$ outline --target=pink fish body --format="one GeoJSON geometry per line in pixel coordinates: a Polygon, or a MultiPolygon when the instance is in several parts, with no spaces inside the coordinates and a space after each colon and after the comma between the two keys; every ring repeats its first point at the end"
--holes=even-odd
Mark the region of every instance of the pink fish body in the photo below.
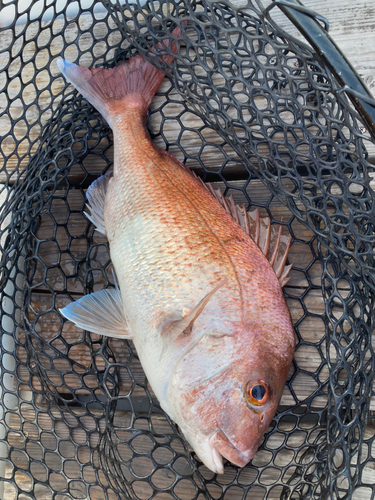
{"type": "Polygon", "coordinates": [[[244,466],[252,459],[278,406],[294,352],[294,332],[279,281],[271,265],[253,240],[202,183],[174,158],[152,144],[145,127],[146,111],[164,75],[139,55],[114,69],[86,69],[60,60],[59,66],[65,76],[103,115],[113,129],[115,153],[113,177],[100,177],[88,190],[92,221],[109,239],[111,258],[117,275],[119,290],[105,290],[86,296],[63,309],[62,313],[82,328],[105,335],[132,339],[149,382],[163,409],[177,423],[187,440],[207,467],[218,473],[223,472],[223,457],[239,466],[244,466]]]}

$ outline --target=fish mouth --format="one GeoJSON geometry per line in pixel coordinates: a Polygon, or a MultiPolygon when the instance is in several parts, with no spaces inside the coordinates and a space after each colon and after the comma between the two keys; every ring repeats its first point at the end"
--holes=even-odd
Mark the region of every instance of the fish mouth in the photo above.
{"type": "Polygon", "coordinates": [[[249,463],[256,453],[257,449],[253,447],[247,450],[243,451],[238,450],[231,442],[221,429],[220,429],[211,436],[210,441],[211,446],[221,455],[236,466],[243,467],[249,463]]]}

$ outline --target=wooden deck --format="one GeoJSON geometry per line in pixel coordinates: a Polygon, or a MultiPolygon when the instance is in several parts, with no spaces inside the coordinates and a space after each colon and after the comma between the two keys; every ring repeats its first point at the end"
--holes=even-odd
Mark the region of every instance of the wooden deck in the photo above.
{"type": "MultiPolygon", "coordinates": [[[[305,373],[299,373],[292,383],[292,391],[286,386],[280,404],[284,409],[305,400],[317,389],[316,374],[321,382],[327,380],[328,370],[326,366],[321,367],[320,349],[324,349],[323,337],[325,332],[323,322],[324,304],[320,288],[321,282],[321,266],[314,254],[316,246],[312,233],[294,220],[292,227],[295,237],[299,240],[291,246],[289,261],[294,265],[290,281],[285,289],[289,308],[294,322],[298,321],[304,314],[299,298],[303,296],[303,302],[309,314],[299,326],[302,341],[296,349],[295,362],[305,373]],[[315,288],[306,293],[308,286],[304,273],[305,269],[315,288]]],[[[351,62],[375,96],[375,5],[368,1],[304,0],[304,5],[327,17],[331,24],[330,34],[351,62]]],[[[74,361],[84,369],[92,364],[92,354],[85,343],[76,343],[82,336],[82,331],[70,324],[65,324],[63,334],[65,343],[71,347],[70,356],[74,354],[74,361]]],[[[69,233],[77,237],[76,254],[85,256],[86,248],[87,220],[78,212],[69,220],[69,233]]],[[[67,386],[75,390],[80,382],[74,372],[65,374],[63,384],[58,373],[50,370],[50,382],[64,395],[67,391],[67,386]]],[[[47,314],[38,322],[37,331],[45,340],[53,339],[58,331],[58,324],[54,316],[47,314]]],[[[26,141],[17,154],[25,157],[18,169],[25,167],[37,147],[40,135],[40,127],[36,125],[30,134],[31,148],[27,153],[29,145],[26,141]]],[[[33,296],[33,306],[36,311],[46,311],[51,303],[51,295],[47,287],[41,286],[33,296]]],[[[269,198],[269,192],[260,181],[252,181],[248,187],[250,196],[260,204],[264,204],[269,198]]],[[[25,382],[25,391],[30,380],[30,375],[26,364],[26,350],[20,346],[17,355],[19,363],[18,377],[25,382]]],[[[293,216],[288,209],[277,200],[273,200],[271,207],[274,220],[286,222],[293,216]]],[[[80,190],[70,190],[68,202],[70,210],[79,211],[85,202],[84,193],[80,190]]],[[[1,145],[2,150],[10,154],[5,168],[9,173],[14,171],[18,161],[9,138],[1,145]]],[[[44,244],[38,256],[48,265],[57,261],[56,246],[44,244]]],[[[39,239],[49,238],[54,231],[50,217],[42,216],[37,235],[39,239]]],[[[288,31],[298,37],[298,32],[275,7],[272,17],[288,31]]],[[[58,74],[55,59],[50,67],[56,78],[53,85],[53,95],[58,95],[64,87],[64,81],[58,74]]],[[[64,219],[64,207],[57,192],[54,197],[56,201],[52,206],[52,214],[57,220],[64,219]]],[[[83,294],[82,282],[72,278],[68,283],[68,291],[76,297],[83,294]]],[[[103,244],[97,247],[95,259],[99,266],[107,263],[108,255],[103,244]]],[[[120,394],[126,394],[132,385],[128,376],[124,372],[119,379],[120,394]]],[[[68,234],[64,231],[57,231],[57,243],[62,252],[68,248],[68,234]]],[[[144,376],[140,363],[134,360],[131,366],[134,379],[144,382],[144,376]]],[[[31,103],[35,97],[35,87],[24,83],[24,100],[31,103]]],[[[233,181],[231,193],[239,204],[244,201],[242,192],[234,190],[242,181],[233,181]]],[[[92,155],[91,172],[100,172],[103,167],[100,157],[92,155]]],[[[22,71],[23,81],[28,82],[33,78],[33,70],[26,63],[22,71]]],[[[120,354],[123,350],[123,342],[111,338],[110,345],[113,351],[120,354]]],[[[49,76],[42,70],[38,76],[38,88],[48,85],[49,76]]],[[[186,125],[193,129],[200,125],[199,119],[192,115],[184,120],[186,125]]],[[[50,286],[59,287],[59,273],[52,270],[49,276],[50,286]]],[[[52,54],[59,53],[57,43],[46,34],[45,44],[50,44],[52,54]]],[[[326,403],[326,396],[322,394],[314,399],[314,407],[323,408],[326,403]]],[[[4,119],[0,121],[0,134],[6,134],[12,124],[4,119]]],[[[212,148],[209,160],[211,166],[219,165],[221,161],[212,148]]],[[[14,103],[12,112],[15,117],[23,113],[21,101],[14,103]]],[[[147,485],[139,481],[139,498],[147,498],[147,485]]],[[[68,271],[73,265],[68,253],[63,254],[63,265],[68,271]]],[[[69,178],[76,185],[81,179],[81,172],[73,170],[69,178]]],[[[47,93],[38,101],[48,109],[52,97],[47,93]]],[[[135,399],[144,397],[144,389],[136,385],[133,395],[135,399]]],[[[375,145],[368,143],[370,162],[375,163],[375,145]]],[[[15,137],[24,134],[24,124],[20,123],[14,129],[15,137]]],[[[238,500],[238,493],[234,489],[225,496],[226,500],[238,500]]],[[[14,497],[11,486],[6,484],[5,493],[9,499],[14,497]]],[[[160,487],[165,487],[169,480],[168,475],[160,477],[160,487]]],[[[59,298],[59,308],[70,302],[67,296],[59,298]]],[[[0,35],[0,44],[8,43],[9,34],[0,35]]],[[[189,133],[190,149],[194,150],[194,133],[189,133]]],[[[40,388],[39,381],[35,376],[31,383],[36,390],[40,388]]],[[[158,416],[161,432],[168,424],[158,416]]],[[[30,44],[28,50],[30,58],[36,49],[35,45],[30,44]]],[[[96,232],[95,241],[101,244],[105,239],[96,232]]],[[[43,268],[39,266],[35,279],[42,278],[43,268]]],[[[374,434],[373,428],[369,427],[366,432],[367,438],[374,434]]],[[[113,150],[107,150],[108,160],[113,160],[113,150]]],[[[345,283],[340,289],[340,294],[348,293],[345,283]]],[[[190,486],[185,486],[186,499],[191,493],[190,486]]],[[[0,182],[4,182],[7,176],[0,172],[0,182]]],[[[169,132],[171,139],[176,132],[172,126],[169,132]]],[[[371,404],[371,410],[375,413],[375,399],[371,404]]],[[[20,484],[28,480],[26,476],[18,480],[20,484]]],[[[75,27],[71,26],[66,31],[71,30],[73,38],[75,27]]],[[[30,119],[35,111],[31,106],[29,115],[30,119]]],[[[49,121],[50,114],[46,113],[44,121],[49,121]]],[[[371,473],[369,469],[367,481],[371,482],[371,473]]],[[[188,165],[193,168],[197,166],[193,161],[188,165]]],[[[212,142],[219,140],[213,133],[212,142]]],[[[95,473],[87,469],[88,477],[95,473]]],[[[160,495],[159,500],[171,497],[160,495]]],[[[86,48],[84,39],[80,49],[86,48]]],[[[140,449],[148,445],[140,442],[140,449]]],[[[153,107],[159,107],[156,98],[153,107]]],[[[94,343],[98,336],[91,335],[94,343]]],[[[255,490],[252,499],[258,498],[255,490]]],[[[293,367],[288,377],[293,377],[293,367]]],[[[62,435],[70,430],[62,429],[62,435]]],[[[69,49],[65,55],[69,59],[69,49]]],[[[280,497],[275,492],[275,500],[280,497]]],[[[165,456],[159,460],[168,460],[165,456]]],[[[100,280],[95,284],[100,287],[100,280]]],[[[0,54],[0,69],[2,63],[0,54]]],[[[46,415],[42,419],[50,418],[46,415]]]]}

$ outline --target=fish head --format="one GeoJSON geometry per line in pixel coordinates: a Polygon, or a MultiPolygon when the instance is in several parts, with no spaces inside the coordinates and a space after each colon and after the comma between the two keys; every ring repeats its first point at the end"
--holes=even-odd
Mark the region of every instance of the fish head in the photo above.
{"type": "MultiPolygon", "coordinates": [[[[209,440],[211,447],[224,458],[242,468],[251,461],[256,453],[262,441],[264,434],[269,426],[277,410],[285,382],[283,377],[282,384],[272,376],[268,370],[247,370],[247,374],[241,373],[240,367],[236,367],[231,373],[227,373],[228,383],[228,388],[222,396],[224,404],[217,404],[216,428],[209,440]]],[[[211,390],[218,390],[218,387],[211,387],[211,390]]]]}
{"type": "Polygon", "coordinates": [[[176,421],[201,460],[208,468],[218,473],[223,473],[223,458],[240,467],[249,463],[254,456],[277,410],[291,362],[294,349],[294,335],[289,335],[289,341],[278,349],[271,343],[257,341],[257,335],[242,332],[241,336],[232,336],[217,338],[208,335],[188,353],[176,372],[174,378],[175,401],[178,406],[176,421]]]}

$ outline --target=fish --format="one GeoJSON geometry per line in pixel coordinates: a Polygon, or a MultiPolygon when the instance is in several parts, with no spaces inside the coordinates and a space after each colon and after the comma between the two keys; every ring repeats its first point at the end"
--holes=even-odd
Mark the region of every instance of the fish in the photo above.
{"type": "MultiPolygon", "coordinates": [[[[86,295],[60,310],[62,315],[82,329],[111,337],[132,340],[149,383],[162,408],[176,424],[200,460],[215,473],[224,473],[224,459],[241,468],[252,460],[278,407],[295,349],[295,334],[282,289],[291,266],[285,266],[290,239],[285,239],[280,230],[274,236],[269,222],[264,222],[255,211],[247,212],[210,185],[205,184],[174,156],[153,144],[145,126],[147,111],[165,75],[140,54],[113,68],[85,68],[63,60],[58,62],[61,73],[104,117],[114,132],[114,172],[97,178],[87,190],[88,218],[108,240],[117,286],[86,295]]],[[[173,55],[163,55],[164,61],[171,62],[173,55]]],[[[174,41],[171,50],[177,50],[174,41]]]]}

